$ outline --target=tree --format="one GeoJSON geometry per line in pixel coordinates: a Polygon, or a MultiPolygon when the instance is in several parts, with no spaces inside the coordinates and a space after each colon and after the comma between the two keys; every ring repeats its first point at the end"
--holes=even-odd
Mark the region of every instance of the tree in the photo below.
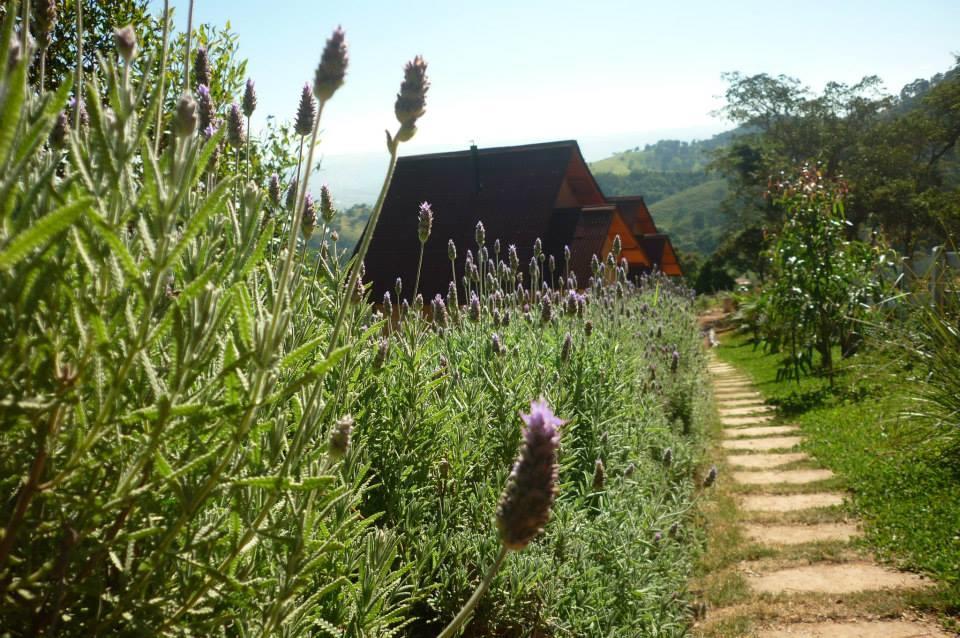
{"type": "Polygon", "coordinates": [[[866,309],[879,300],[879,294],[883,286],[880,271],[888,256],[878,246],[847,238],[847,222],[843,202],[849,186],[841,179],[830,179],[816,166],[806,165],[796,174],[775,184],[773,200],[784,212],[784,224],[772,238],[769,250],[770,276],[762,294],[766,312],[764,333],[768,344],[787,353],[781,373],[796,378],[813,367],[813,353],[819,354],[821,365],[832,380],[834,365],[833,348],[839,346],[844,357],[851,354],[859,342],[858,326],[866,309]]]}
{"type": "Polygon", "coordinates": [[[762,74],[748,77],[735,73],[724,76],[730,82],[723,114],[740,124],[745,133],[716,155],[713,166],[731,178],[735,186],[729,204],[744,227],[764,222],[774,228],[781,224],[783,210],[762,199],[772,181],[801,162],[813,161],[827,178],[842,176],[851,186],[851,195],[845,202],[847,239],[853,239],[880,228],[896,247],[910,254],[920,241],[940,241],[957,223],[955,211],[960,174],[957,169],[956,148],[960,133],[960,63],[947,73],[908,84],[896,97],[884,94],[878,78],[869,75],[854,85],[830,83],[816,95],[794,78],[762,74]]]}

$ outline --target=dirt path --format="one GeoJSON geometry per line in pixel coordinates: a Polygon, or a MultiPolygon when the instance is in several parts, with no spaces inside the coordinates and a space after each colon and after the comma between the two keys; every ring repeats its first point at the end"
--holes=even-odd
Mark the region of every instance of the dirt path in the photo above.
{"type": "Polygon", "coordinates": [[[759,638],[946,638],[950,635],[911,612],[911,603],[931,583],[913,574],[891,570],[877,564],[857,542],[861,534],[857,520],[850,520],[842,506],[845,495],[839,488],[840,480],[797,447],[804,441],[799,428],[778,418],[746,378],[733,367],[714,359],[709,365],[722,426],[717,449],[721,477],[715,497],[705,509],[709,543],[699,588],[704,613],[693,634],[707,638],[755,636],[759,638]]]}

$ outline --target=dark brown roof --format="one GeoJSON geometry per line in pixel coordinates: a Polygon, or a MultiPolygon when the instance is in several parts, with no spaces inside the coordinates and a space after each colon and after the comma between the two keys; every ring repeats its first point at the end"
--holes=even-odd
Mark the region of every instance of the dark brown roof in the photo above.
{"type": "MultiPolygon", "coordinates": [[[[385,291],[392,290],[396,276],[404,280],[404,297],[409,298],[415,280],[419,245],[417,237],[417,218],[420,202],[429,201],[434,211],[433,231],[425,246],[420,291],[428,301],[435,293],[445,294],[452,274],[447,254],[447,241],[452,238],[457,248],[457,276],[459,285],[467,248],[478,253],[474,235],[477,222],[482,221],[486,229],[486,244],[492,258],[494,240],[501,239],[501,259],[506,259],[507,244],[517,245],[522,271],[526,273],[535,239],[542,239],[545,253],[555,255],[558,271],[563,268],[563,245],[570,245],[576,263],[584,262],[588,274],[591,254],[600,251],[613,211],[583,213],[580,207],[606,203],[574,140],[557,142],[402,157],[398,162],[365,262],[367,279],[373,284],[374,299],[379,300],[385,291]],[[555,209],[565,180],[572,200],[555,209]]],[[[582,286],[587,281],[576,268],[582,286]]]]}
{"type": "Polygon", "coordinates": [[[625,221],[635,235],[655,234],[659,232],[650,212],[642,196],[614,196],[606,198],[611,202],[617,205],[617,207],[625,221]]]}
{"type": "Polygon", "coordinates": [[[653,235],[645,235],[639,238],[640,243],[650,259],[653,265],[666,274],[677,276],[682,275],[682,270],[678,261],[670,239],[666,234],[655,234],[653,235]]]}

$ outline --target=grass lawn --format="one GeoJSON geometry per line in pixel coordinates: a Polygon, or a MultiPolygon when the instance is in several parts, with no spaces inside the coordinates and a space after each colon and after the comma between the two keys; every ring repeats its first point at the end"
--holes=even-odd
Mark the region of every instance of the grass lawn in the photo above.
{"type": "Polygon", "coordinates": [[[777,381],[778,356],[767,355],[744,336],[728,336],[717,349],[718,356],[749,374],[770,402],[801,426],[807,438],[806,449],[827,467],[836,472],[852,495],[856,514],[863,520],[867,542],[881,560],[934,577],[942,586],[930,606],[945,616],[960,616],[960,467],[919,449],[916,444],[923,431],[901,414],[910,408],[911,377],[893,357],[874,352],[845,361],[832,389],[826,378],[812,376],[796,381],[777,381]]]}

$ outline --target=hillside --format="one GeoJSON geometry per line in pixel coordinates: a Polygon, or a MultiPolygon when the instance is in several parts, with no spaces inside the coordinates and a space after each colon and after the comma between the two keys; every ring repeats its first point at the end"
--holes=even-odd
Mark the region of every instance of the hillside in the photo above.
{"type": "Polygon", "coordinates": [[[713,151],[729,143],[736,131],[727,131],[706,140],[683,141],[665,140],[617,153],[610,157],[591,164],[591,168],[602,190],[609,195],[643,195],[653,214],[658,227],[671,235],[674,245],[685,253],[711,254],[716,248],[724,225],[720,207],[727,193],[727,182],[707,170],[713,151]]]}
{"type": "MultiPolygon", "coordinates": [[[[336,231],[339,237],[337,244],[338,252],[343,252],[348,256],[352,254],[354,247],[358,241],[365,227],[371,211],[371,207],[364,204],[357,204],[337,213],[331,223],[332,229],[336,231]]],[[[322,235],[314,234],[310,241],[311,248],[319,248],[322,235]]]]}
{"type": "Polygon", "coordinates": [[[727,144],[736,131],[728,131],[716,135],[706,140],[696,140],[689,142],[677,140],[661,140],[653,144],[647,144],[643,148],[637,147],[613,154],[611,157],[591,163],[591,168],[596,173],[607,173],[615,175],[627,175],[633,172],[661,172],[684,173],[703,172],[709,163],[711,152],[727,144]]]}
{"type": "Polygon", "coordinates": [[[725,226],[725,220],[720,206],[728,194],[728,185],[725,179],[715,178],[686,189],[652,204],[650,208],[659,229],[670,234],[673,244],[684,253],[696,252],[705,255],[712,254],[720,242],[725,226]]]}

